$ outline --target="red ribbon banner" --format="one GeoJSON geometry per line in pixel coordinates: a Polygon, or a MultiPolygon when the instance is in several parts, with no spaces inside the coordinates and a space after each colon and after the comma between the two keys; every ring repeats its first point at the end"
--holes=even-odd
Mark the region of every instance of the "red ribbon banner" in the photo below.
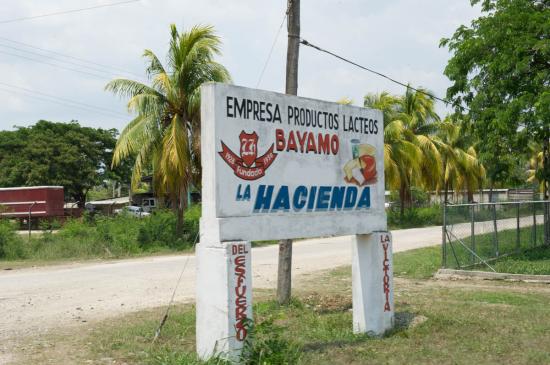
{"type": "Polygon", "coordinates": [[[265,154],[257,158],[254,162],[254,167],[245,166],[242,159],[233,152],[222,142],[222,151],[218,153],[222,158],[233,170],[236,176],[245,180],[255,180],[264,176],[267,169],[274,161],[277,155],[274,151],[274,146],[273,144],[265,154]]]}

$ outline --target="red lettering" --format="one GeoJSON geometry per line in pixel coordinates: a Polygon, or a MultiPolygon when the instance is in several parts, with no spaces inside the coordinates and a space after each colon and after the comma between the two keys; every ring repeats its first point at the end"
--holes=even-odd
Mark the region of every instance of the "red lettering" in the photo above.
{"type": "Polygon", "coordinates": [[[391,311],[390,302],[389,304],[390,298],[390,283],[389,270],[390,270],[388,254],[389,242],[389,235],[386,235],[383,239],[381,236],[382,246],[384,250],[383,269],[384,273],[383,282],[383,291],[385,295],[385,300],[384,311],[391,311]]]}
{"type": "Polygon", "coordinates": [[[308,135],[307,150],[308,154],[310,152],[317,153],[314,136],[312,135],[314,134],[310,133],[308,135]]]}
{"type": "Polygon", "coordinates": [[[287,151],[294,150],[292,151],[298,152],[295,138],[294,133],[293,131],[290,131],[288,138],[287,151]]]}
{"type": "Polygon", "coordinates": [[[285,140],[284,131],[281,129],[276,129],[275,133],[276,135],[276,147],[277,151],[283,151],[285,147],[285,140]]]}
{"type": "Polygon", "coordinates": [[[306,153],[310,153],[330,155],[337,155],[339,152],[339,138],[337,134],[331,134],[315,133],[307,131],[300,131],[290,130],[286,136],[285,131],[281,129],[276,129],[275,137],[276,141],[275,145],[277,150],[280,151],[306,153]]]}
{"type": "Polygon", "coordinates": [[[308,134],[309,133],[305,132],[303,134],[298,131],[295,133],[297,134],[298,140],[300,147],[300,152],[303,153],[305,152],[305,146],[306,138],[308,134]]]}
{"type": "Polygon", "coordinates": [[[332,135],[330,143],[331,151],[333,155],[337,155],[339,150],[339,140],[338,135],[334,134],[335,135],[332,135]]]}
{"type": "MultiPolygon", "coordinates": [[[[235,291],[235,316],[236,324],[235,322],[236,339],[241,342],[245,340],[247,336],[246,322],[247,318],[246,310],[248,305],[246,296],[247,292],[246,279],[246,256],[241,255],[234,258],[235,267],[234,272],[236,277],[236,281],[234,289],[235,291]]],[[[242,244],[232,246],[232,252],[241,254],[246,252],[246,246],[242,244]]]]}
{"type": "Polygon", "coordinates": [[[331,135],[327,134],[324,135],[320,133],[318,135],[318,151],[321,155],[321,153],[328,154],[330,153],[329,146],[329,136],[331,135]]]}

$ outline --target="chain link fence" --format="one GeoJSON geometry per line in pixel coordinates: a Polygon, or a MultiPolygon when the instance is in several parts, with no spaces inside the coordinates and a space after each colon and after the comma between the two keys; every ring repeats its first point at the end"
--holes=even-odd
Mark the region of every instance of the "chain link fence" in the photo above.
{"type": "Polygon", "coordinates": [[[523,201],[518,202],[476,203],[470,204],[444,205],[443,210],[442,245],[442,267],[447,268],[465,269],[483,266],[491,268],[490,263],[500,257],[513,254],[544,245],[550,245],[550,226],[549,221],[550,201],[523,201]]]}

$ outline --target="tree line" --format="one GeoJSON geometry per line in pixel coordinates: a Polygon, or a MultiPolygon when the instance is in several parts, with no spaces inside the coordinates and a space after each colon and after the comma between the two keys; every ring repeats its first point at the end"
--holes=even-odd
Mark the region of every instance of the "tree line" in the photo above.
{"type": "MultiPolygon", "coordinates": [[[[483,15],[468,26],[460,26],[450,38],[443,39],[440,46],[449,48],[452,55],[444,72],[452,82],[446,95],[456,112],[441,119],[435,111],[435,101],[427,90],[407,88],[402,95],[392,95],[386,92],[365,95],[363,106],[382,110],[384,115],[385,171],[387,189],[398,191],[402,211],[412,205],[411,189],[416,186],[426,190],[445,191],[445,200],[450,190],[465,191],[469,201],[479,187],[539,186],[548,199],[550,119],[550,5],[547,0],[471,0],[472,4],[481,3],[483,15]]],[[[128,110],[136,116],[123,130],[115,143],[116,131],[83,129],[77,134],[75,122],[60,126],[42,120],[35,127],[0,132],[0,186],[43,184],[63,184],[75,200],[82,201],[90,188],[108,176],[123,180],[131,164],[131,183],[136,188],[144,175],[153,175],[153,187],[158,196],[166,196],[178,217],[178,233],[182,230],[188,190],[200,187],[200,85],[206,81],[231,82],[230,73],[214,59],[221,53],[221,41],[211,26],[196,26],[185,32],[179,32],[173,24],[170,28],[170,45],[164,63],[150,50],[144,50],[149,84],[127,79],[116,79],[106,84],[106,90],[128,100],[128,110]],[[89,137],[99,143],[89,143],[89,137]]]]}

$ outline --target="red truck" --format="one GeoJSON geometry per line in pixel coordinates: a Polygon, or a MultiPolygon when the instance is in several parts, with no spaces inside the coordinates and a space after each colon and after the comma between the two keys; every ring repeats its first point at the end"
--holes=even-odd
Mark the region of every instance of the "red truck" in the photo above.
{"type": "Polygon", "coordinates": [[[11,218],[17,218],[22,222],[30,217],[32,222],[41,219],[61,219],[65,216],[64,207],[64,190],[62,186],[36,186],[34,187],[24,187],[0,188],[0,217],[11,218]]]}

